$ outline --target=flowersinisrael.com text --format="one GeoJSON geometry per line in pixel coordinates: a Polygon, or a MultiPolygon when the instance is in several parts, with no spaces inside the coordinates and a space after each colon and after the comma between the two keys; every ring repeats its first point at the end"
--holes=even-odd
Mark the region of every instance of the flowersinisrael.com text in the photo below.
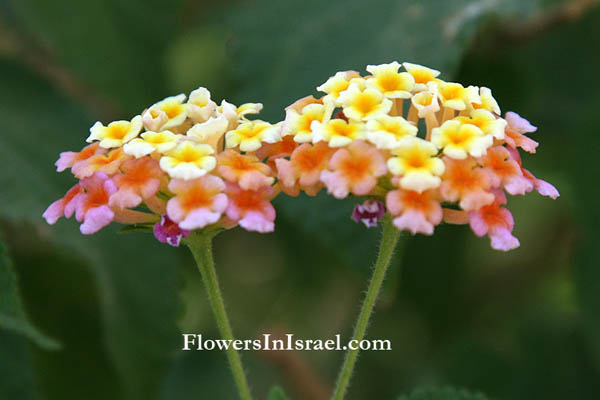
{"type": "Polygon", "coordinates": [[[211,339],[204,338],[201,334],[182,334],[183,342],[182,350],[188,351],[193,350],[200,351],[209,350],[207,351],[218,350],[227,351],[230,347],[238,351],[259,351],[263,350],[288,351],[296,350],[301,351],[313,351],[311,350],[324,351],[368,350],[383,351],[390,351],[392,347],[390,340],[386,339],[360,340],[362,341],[352,340],[342,344],[341,335],[337,334],[333,339],[296,339],[293,334],[286,334],[284,338],[272,338],[270,334],[263,334],[262,338],[241,340],[211,339]]]}

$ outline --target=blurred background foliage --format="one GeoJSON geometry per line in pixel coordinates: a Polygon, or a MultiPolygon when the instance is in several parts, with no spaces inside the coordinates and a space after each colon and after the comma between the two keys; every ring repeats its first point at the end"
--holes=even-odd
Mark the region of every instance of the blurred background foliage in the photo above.
{"type": "MultiPolygon", "coordinates": [[[[198,274],[187,251],[159,245],[151,236],[118,234],[111,227],[92,237],[82,237],[73,221],[62,221],[50,229],[40,218],[45,207],[64,193],[73,179],[53,170],[59,151],[80,149],[93,121],[128,118],[167,95],[207,86],[218,101],[224,97],[233,102],[261,101],[266,105],[262,117],[273,122],[283,119],[283,107],[306,95],[336,71],[396,60],[420,63],[442,70],[444,79],[491,87],[504,112],[513,109],[540,127],[534,138],[542,142],[535,157],[524,157],[533,172],[556,185],[563,196],[554,202],[536,195],[509,199],[522,247],[508,254],[492,252],[486,239],[477,239],[467,227],[440,226],[433,237],[408,237],[387,281],[369,332],[369,337],[391,339],[393,351],[362,353],[348,399],[392,399],[419,386],[452,385],[486,393],[491,399],[562,399],[596,398],[600,393],[600,264],[598,241],[600,214],[596,205],[600,135],[600,80],[594,75],[600,68],[600,8],[595,0],[456,0],[443,2],[432,0],[229,1],[147,0],[1,0],[0,7],[0,226],[0,399],[225,399],[236,398],[224,353],[180,351],[180,332],[198,332],[207,337],[218,337],[198,274]]],[[[349,337],[375,249],[378,232],[361,228],[348,218],[354,201],[335,201],[325,196],[277,200],[277,233],[266,236],[233,230],[218,236],[215,246],[220,278],[236,335],[241,338],[290,332],[301,338],[349,337]]],[[[256,396],[265,399],[272,384],[280,384],[292,399],[326,399],[343,356],[341,352],[248,352],[243,355],[256,396]]],[[[448,388],[442,398],[472,398],[448,388]]],[[[409,399],[435,398],[427,392],[416,392],[409,399]]]]}

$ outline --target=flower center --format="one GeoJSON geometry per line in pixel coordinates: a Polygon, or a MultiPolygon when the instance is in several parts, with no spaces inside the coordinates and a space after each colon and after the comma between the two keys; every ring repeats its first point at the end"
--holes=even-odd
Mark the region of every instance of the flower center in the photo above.
{"type": "Polygon", "coordinates": [[[401,81],[400,77],[396,74],[391,73],[387,73],[377,78],[380,86],[383,90],[387,92],[391,91],[400,90],[401,88],[401,81]]]}
{"type": "Polygon", "coordinates": [[[208,207],[212,204],[212,200],[215,193],[209,192],[204,189],[200,187],[196,187],[183,194],[178,194],[182,199],[182,207],[187,210],[193,210],[199,208],[208,207]]]}
{"type": "Polygon", "coordinates": [[[245,138],[251,139],[261,134],[267,127],[265,126],[254,126],[254,127],[247,129],[242,130],[241,133],[245,138]]]}
{"type": "Polygon", "coordinates": [[[417,169],[425,167],[426,163],[426,160],[424,156],[419,152],[414,152],[410,154],[409,154],[407,158],[406,159],[407,164],[411,167],[417,169]]]}
{"type": "Polygon", "coordinates": [[[441,91],[444,98],[448,100],[457,99],[459,99],[461,94],[461,89],[459,86],[455,85],[448,85],[444,87],[443,87],[441,91]]]}
{"type": "Polygon", "coordinates": [[[360,113],[364,115],[368,115],[376,109],[379,102],[373,95],[367,94],[361,94],[355,102],[354,106],[360,113]]]}
{"type": "Polygon", "coordinates": [[[453,143],[453,144],[458,145],[464,144],[472,139],[474,135],[473,134],[470,129],[465,129],[461,125],[461,127],[455,130],[450,131],[448,135],[449,140],[453,143]]]}
{"type": "Polygon", "coordinates": [[[415,96],[416,103],[425,107],[431,105],[433,100],[433,96],[432,94],[427,92],[423,92],[422,94],[421,92],[421,96],[415,96]]]}
{"type": "Polygon", "coordinates": [[[427,83],[433,79],[432,75],[427,71],[423,70],[417,70],[412,73],[414,79],[416,83],[423,84],[427,83]]]}
{"type": "Polygon", "coordinates": [[[182,113],[183,109],[183,106],[179,104],[173,103],[169,104],[167,104],[161,107],[162,111],[164,111],[168,117],[170,119],[171,119],[177,116],[182,113]]]}
{"type": "Polygon", "coordinates": [[[121,124],[117,124],[110,127],[108,132],[107,137],[113,139],[122,140],[127,134],[129,130],[129,124],[123,123],[121,124]]]}
{"type": "Polygon", "coordinates": [[[365,157],[354,157],[345,161],[341,168],[345,176],[351,180],[356,181],[362,179],[366,173],[367,174],[369,169],[371,165],[370,159],[365,157]]]}
{"type": "Polygon", "coordinates": [[[403,202],[406,208],[411,209],[418,210],[426,213],[429,208],[429,200],[423,193],[419,194],[418,192],[412,191],[405,191],[403,197],[403,202]]]}
{"type": "Polygon", "coordinates": [[[320,119],[316,117],[311,115],[312,116],[303,116],[301,120],[300,125],[298,130],[301,132],[311,132],[311,125],[313,121],[318,120],[320,119]]]}
{"type": "Polygon", "coordinates": [[[197,150],[193,148],[189,147],[186,147],[181,153],[179,157],[178,157],[181,162],[194,162],[202,158],[203,154],[197,150]]]}

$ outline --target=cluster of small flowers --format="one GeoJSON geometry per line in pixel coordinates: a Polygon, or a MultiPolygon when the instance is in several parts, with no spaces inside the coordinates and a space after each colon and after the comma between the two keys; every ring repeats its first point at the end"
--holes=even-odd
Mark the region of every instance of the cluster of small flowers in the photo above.
{"type": "Polygon", "coordinates": [[[62,153],[56,164],[59,171],[69,168],[80,181],[61,199],[51,205],[44,215],[49,224],[61,217],[75,215],[84,234],[94,233],[112,221],[124,223],[156,223],[154,230],[158,240],[175,245],[192,230],[215,224],[228,228],[239,225],[248,230],[267,232],[274,230],[275,211],[270,201],[281,191],[290,196],[297,196],[301,190],[313,197],[323,188],[339,200],[350,195],[367,197],[365,203],[354,208],[353,219],[375,226],[387,209],[398,229],[430,235],[439,223],[469,224],[477,236],[489,235],[493,249],[511,250],[520,244],[512,234],[514,221],[506,205],[505,192],[514,195],[535,191],[555,199],[559,194],[552,185],[536,178],[522,167],[518,147],[533,154],[538,144],[524,135],[537,129],[515,113],[509,112],[501,119],[499,106],[488,89],[439,80],[439,71],[415,64],[394,62],[366,67],[370,75],[363,77],[356,71],[338,72],[316,89],[326,94],[318,99],[309,95],[287,107],[285,120],[275,125],[259,120],[248,120],[245,115],[258,113],[263,106],[254,102],[237,107],[224,101],[218,107],[204,87],[194,90],[186,104],[184,95],[166,98],[129,121],[116,121],[107,126],[97,123],[91,128],[90,145],[77,153],[62,153]]]}
{"type": "Polygon", "coordinates": [[[65,196],[52,204],[43,215],[46,221],[53,225],[62,215],[69,219],[74,213],[83,234],[93,234],[113,221],[125,224],[154,224],[154,233],[160,241],[176,246],[190,231],[218,223],[225,227],[241,226],[249,230],[268,232],[274,229],[275,210],[269,201],[276,195],[274,172],[253,153],[265,143],[275,143],[281,139],[279,126],[259,120],[249,120],[246,115],[259,113],[263,106],[258,103],[248,103],[238,107],[225,101],[219,106],[212,100],[208,90],[201,87],[191,93],[187,102],[184,94],[167,98],[153,105],[130,121],[115,121],[105,126],[100,121],[92,126],[87,140],[90,144],[79,152],[63,152],[56,163],[58,172],[69,169],[79,181],[65,196]]]}

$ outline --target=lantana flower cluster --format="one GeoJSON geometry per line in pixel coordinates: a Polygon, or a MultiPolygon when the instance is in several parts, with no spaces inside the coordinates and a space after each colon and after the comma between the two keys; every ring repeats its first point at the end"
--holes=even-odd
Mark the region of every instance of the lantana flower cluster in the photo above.
{"type": "Polygon", "coordinates": [[[285,121],[275,124],[247,117],[263,109],[260,103],[250,103],[237,107],[223,100],[218,107],[205,87],[196,90],[188,97],[180,95],[163,99],[129,121],[115,121],[106,126],[98,121],[90,130],[89,145],[79,152],[63,152],[56,164],[58,171],[69,169],[79,181],[64,197],[51,205],[43,216],[52,224],[61,216],[75,216],[84,234],[94,233],[112,221],[129,224],[154,224],[154,233],[159,240],[175,245],[192,230],[213,226],[228,228],[238,225],[250,231],[269,232],[274,230],[275,210],[270,202],[279,192],[295,197],[302,191],[313,197],[323,189],[338,200],[352,195],[366,199],[355,207],[352,217],[368,226],[375,226],[387,210],[399,230],[431,235],[439,223],[468,224],[477,236],[489,236],[493,249],[508,250],[518,247],[519,241],[512,235],[514,220],[506,205],[506,195],[521,195],[535,190],[547,197],[558,198],[558,190],[523,168],[519,149],[534,154],[538,143],[525,135],[537,129],[516,113],[507,112],[502,119],[500,109],[489,88],[463,85],[438,79],[439,71],[416,64],[392,62],[387,64],[368,66],[364,77],[355,71],[339,71],[316,89],[324,94],[319,98],[304,97],[286,108],[285,121]]]}
{"type": "Polygon", "coordinates": [[[56,201],[43,214],[47,222],[53,224],[62,216],[68,218],[74,215],[81,224],[80,229],[83,234],[92,234],[114,221],[123,224],[154,224],[154,233],[158,240],[177,246],[190,231],[217,224],[229,228],[238,225],[252,231],[267,232],[274,230],[275,210],[269,201],[276,195],[275,172],[254,154],[265,144],[281,141],[281,127],[257,119],[249,120],[247,115],[259,113],[263,106],[259,103],[247,103],[238,107],[225,101],[217,105],[206,88],[201,87],[192,92],[188,98],[183,94],[167,98],[153,105],[128,121],[115,121],[105,125],[98,121],[92,126],[87,140],[90,144],[78,152],[63,152],[56,163],[58,172],[69,169],[79,181],[63,198],[56,201]]]}

